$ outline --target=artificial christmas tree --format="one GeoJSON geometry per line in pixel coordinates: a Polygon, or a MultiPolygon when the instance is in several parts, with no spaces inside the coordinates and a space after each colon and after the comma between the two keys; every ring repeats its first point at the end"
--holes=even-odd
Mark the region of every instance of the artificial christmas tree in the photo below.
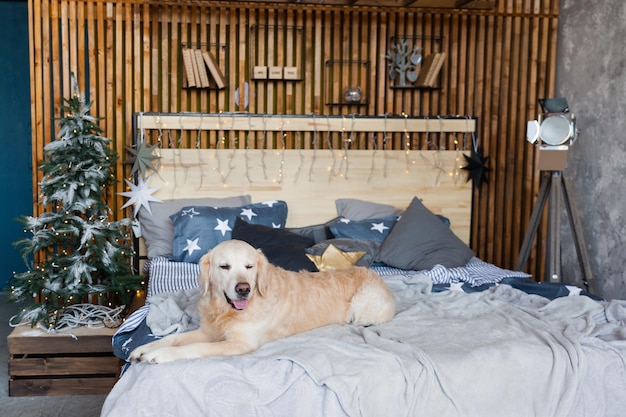
{"type": "Polygon", "coordinates": [[[40,183],[41,195],[40,203],[48,210],[38,217],[24,216],[18,219],[32,236],[18,241],[14,244],[21,249],[21,254],[28,268],[26,272],[16,273],[10,282],[10,302],[34,301],[11,319],[12,324],[25,322],[47,329],[56,329],[63,326],[63,316],[75,313],[74,307],[80,305],[80,316],[90,315],[86,306],[98,304],[108,307],[129,303],[135,293],[141,286],[141,277],[132,273],[131,259],[133,255],[131,233],[132,219],[109,221],[111,211],[106,202],[107,192],[115,180],[113,171],[117,158],[116,152],[109,147],[110,139],[103,137],[101,128],[96,124],[97,118],[89,115],[90,104],[80,94],[75,78],[71,76],[73,96],[64,100],[64,114],[58,123],[59,131],[56,139],[44,147],[45,155],[40,167],[43,177],[40,183]]]}

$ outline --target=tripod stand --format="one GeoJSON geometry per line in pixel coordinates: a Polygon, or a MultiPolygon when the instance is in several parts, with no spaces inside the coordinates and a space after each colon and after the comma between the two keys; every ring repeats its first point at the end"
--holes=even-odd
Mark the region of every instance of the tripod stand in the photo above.
{"type": "Polygon", "coordinates": [[[548,219],[548,246],[546,256],[546,278],[551,282],[562,282],[561,269],[561,238],[560,234],[561,214],[561,203],[564,202],[574,240],[579,266],[583,276],[583,282],[587,290],[591,291],[592,274],[590,268],[578,215],[569,198],[569,186],[562,171],[541,171],[540,189],[520,251],[516,265],[516,270],[523,270],[527,262],[531,247],[536,236],[542,212],[549,198],[548,219]]]}

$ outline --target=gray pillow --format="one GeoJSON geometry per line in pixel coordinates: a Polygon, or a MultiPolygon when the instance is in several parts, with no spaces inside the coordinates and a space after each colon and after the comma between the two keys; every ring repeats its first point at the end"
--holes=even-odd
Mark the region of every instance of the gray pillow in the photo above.
{"type": "Polygon", "coordinates": [[[335,202],[338,216],[357,221],[379,218],[398,216],[402,214],[403,210],[390,205],[372,202],[363,200],[346,198],[336,199],[335,202]]]}
{"type": "Polygon", "coordinates": [[[312,239],[316,243],[323,241],[327,239],[332,239],[333,235],[329,227],[332,222],[337,219],[333,219],[325,223],[301,227],[285,228],[289,231],[312,239]]]}
{"type": "Polygon", "coordinates": [[[473,251],[466,245],[435,215],[423,205],[419,199],[415,197],[382,244],[379,253],[378,260],[396,268],[411,270],[423,270],[430,269],[438,264],[450,268],[464,266],[474,255],[473,251]]]}
{"type": "Polygon", "coordinates": [[[237,196],[222,198],[193,198],[169,200],[164,200],[162,203],[154,202],[150,204],[151,214],[142,206],[137,216],[141,226],[141,232],[147,248],[147,254],[150,259],[158,256],[171,257],[173,253],[174,224],[170,218],[170,216],[176,213],[186,206],[230,207],[237,207],[252,203],[250,195],[237,196]]]}

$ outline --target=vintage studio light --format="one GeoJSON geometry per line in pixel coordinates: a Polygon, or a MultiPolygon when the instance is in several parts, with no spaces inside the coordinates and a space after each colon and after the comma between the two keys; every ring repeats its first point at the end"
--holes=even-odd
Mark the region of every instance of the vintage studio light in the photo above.
{"type": "Polygon", "coordinates": [[[569,111],[569,106],[564,98],[539,99],[543,112],[539,115],[538,120],[529,121],[527,128],[527,140],[538,147],[538,167],[541,172],[541,183],[539,192],[524,239],[516,265],[516,270],[522,270],[526,264],[541,218],[545,204],[549,202],[547,247],[546,252],[546,269],[544,278],[551,282],[562,282],[561,269],[561,243],[560,234],[561,204],[564,204],[572,232],[576,251],[583,276],[583,282],[589,291],[592,277],[585,245],[582,239],[582,232],[576,209],[570,200],[569,186],[563,175],[563,171],[566,165],[567,153],[570,144],[575,140],[577,133],[575,118],[569,111]]]}
{"type": "Polygon", "coordinates": [[[566,164],[567,150],[576,137],[576,124],[574,115],[570,113],[568,104],[565,98],[538,99],[543,112],[536,120],[527,121],[527,139],[529,142],[539,146],[539,156],[538,165],[540,170],[545,171],[562,171],[566,164]]]}

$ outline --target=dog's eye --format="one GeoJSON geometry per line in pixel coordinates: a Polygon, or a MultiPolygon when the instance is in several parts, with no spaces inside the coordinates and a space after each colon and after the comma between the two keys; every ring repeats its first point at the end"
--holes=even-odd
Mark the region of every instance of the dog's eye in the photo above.
{"type": "Polygon", "coordinates": [[[246,264],[245,268],[247,269],[251,269],[254,268],[254,265],[252,264],[246,264]]]}
{"type": "Polygon", "coordinates": [[[229,264],[221,264],[220,267],[220,269],[225,270],[230,270],[230,268],[231,268],[229,264]]]}

